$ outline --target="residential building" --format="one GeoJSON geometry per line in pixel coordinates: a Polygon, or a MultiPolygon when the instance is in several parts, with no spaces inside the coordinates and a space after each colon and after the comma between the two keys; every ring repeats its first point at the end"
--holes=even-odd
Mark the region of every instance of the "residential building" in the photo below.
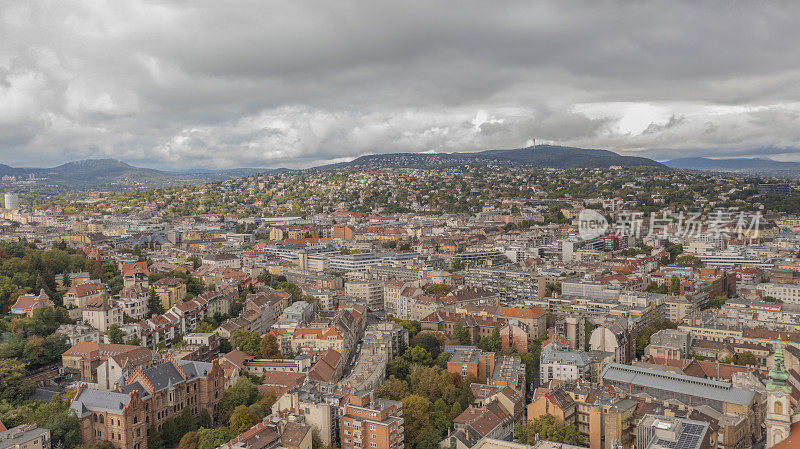
{"type": "Polygon", "coordinates": [[[54,307],[54,303],[50,300],[48,295],[45,292],[43,288],[38,295],[29,294],[25,295],[20,295],[15,303],[9,310],[10,313],[14,315],[25,315],[31,318],[36,310],[45,307],[54,307]]]}
{"type": "Polygon", "coordinates": [[[106,289],[104,285],[93,282],[85,282],[80,284],[74,285],[63,295],[63,301],[66,307],[73,306],[82,309],[87,302],[94,301],[100,298],[106,294],[106,289]]]}
{"type": "Polygon", "coordinates": [[[384,289],[383,282],[376,280],[354,280],[345,283],[345,295],[352,296],[364,300],[365,303],[370,310],[378,310],[383,308],[384,302],[384,289]]]}
{"type": "Polygon", "coordinates": [[[51,443],[50,430],[46,428],[39,428],[35,425],[31,424],[25,424],[6,430],[0,425],[0,449],[51,449],[51,443]]]}
{"type": "Polygon", "coordinates": [[[688,359],[692,345],[692,335],[689,331],[677,329],[665,329],[652,334],[650,338],[650,343],[645,349],[645,354],[658,358],[662,358],[674,360],[679,359],[688,359]]]}
{"type": "Polygon", "coordinates": [[[141,319],[145,317],[149,311],[148,305],[151,293],[150,289],[142,284],[134,284],[125,287],[119,292],[119,297],[116,301],[118,305],[122,308],[123,313],[134,319],[141,319]]]}
{"type": "Polygon", "coordinates": [[[641,418],[637,425],[636,447],[644,449],[672,449],[680,447],[682,449],[708,449],[717,445],[709,439],[712,434],[709,424],[705,422],[673,417],[654,415],[648,415],[641,418]]]}
{"type": "Polygon", "coordinates": [[[119,326],[123,325],[123,309],[119,307],[111,300],[104,296],[84,304],[82,311],[82,320],[86,323],[102,332],[106,332],[110,326],[115,324],[119,326]]]}
{"type": "Polygon", "coordinates": [[[301,325],[307,323],[313,315],[314,311],[314,304],[306,301],[298,301],[293,303],[283,311],[281,318],[285,320],[292,321],[301,325]]]}
{"type": "Polygon", "coordinates": [[[341,255],[330,257],[328,266],[330,270],[337,271],[348,272],[352,271],[359,272],[363,272],[367,271],[368,267],[380,263],[381,259],[377,254],[370,252],[364,252],[355,254],[341,255]]]}
{"type": "Polygon", "coordinates": [[[121,270],[122,274],[124,287],[131,287],[135,285],[140,285],[145,288],[149,288],[149,281],[150,271],[146,261],[137,262],[124,263],[121,270]]]}
{"type": "Polygon", "coordinates": [[[182,279],[171,277],[160,279],[153,284],[155,294],[157,295],[162,304],[163,310],[168,310],[177,303],[183,300],[187,294],[185,282],[182,279]]]}
{"type": "Polygon", "coordinates": [[[371,392],[362,396],[351,395],[348,403],[344,406],[342,414],[339,419],[339,426],[340,430],[339,439],[342,449],[403,449],[404,433],[401,402],[377,398],[373,399],[371,392]]]}
{"type": "Polygon", "coordinates": [[[114,388],[117,381],[127,371],[140,367],[148,368],[155,362],[155,354],[149,349],[142,346],[111,344],[92,342],[78,342],[62,354],[62,372],[77,375],[81,381],[93,384],[98,388],[108,390],[114,388]]]}

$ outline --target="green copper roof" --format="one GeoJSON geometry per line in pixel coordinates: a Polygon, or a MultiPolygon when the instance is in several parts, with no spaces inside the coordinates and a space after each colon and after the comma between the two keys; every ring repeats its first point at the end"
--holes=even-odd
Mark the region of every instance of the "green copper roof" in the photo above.
{"type": "Polygon", "coordinates": [[[768,390],[773,390],[778,388],[791,391],[791,387],[787,383],[789,376],[789,374],[785,367],[784,360],[784,356],[782,346],[782,340],[779,336],[774,358],[774,362],[772,367],[769,372],[770,383],[766,386],[768,390]]]}

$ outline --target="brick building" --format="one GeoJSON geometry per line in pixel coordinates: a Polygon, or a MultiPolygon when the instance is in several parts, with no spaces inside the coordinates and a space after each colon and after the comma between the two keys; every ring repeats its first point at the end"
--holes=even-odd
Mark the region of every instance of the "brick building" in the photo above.
{"type": "Polygon", "coordinates": [[[397,449],[403,447],[404,435],[403,421],[400,402],[378,398],[372,399],[371,394],[361,396],[353,395],[345,406],[343,413],[339,420],[341,449],[397,449]]]}

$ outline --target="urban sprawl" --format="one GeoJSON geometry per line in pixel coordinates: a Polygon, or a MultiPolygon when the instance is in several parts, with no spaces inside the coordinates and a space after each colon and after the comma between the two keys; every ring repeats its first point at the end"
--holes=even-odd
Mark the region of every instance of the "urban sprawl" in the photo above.
{"type": "Polygon", "coordinates": [[[277,172],[206,184],[133,191],[44,194],[23,189],[15,177],[3,178],[4,206],[0,214],[0,449],[161,449],[406,449],[800,448],[800,194],[796,180],[638,167],[557,170],[467,164],[441,167],[332,169],[277,172]]]}

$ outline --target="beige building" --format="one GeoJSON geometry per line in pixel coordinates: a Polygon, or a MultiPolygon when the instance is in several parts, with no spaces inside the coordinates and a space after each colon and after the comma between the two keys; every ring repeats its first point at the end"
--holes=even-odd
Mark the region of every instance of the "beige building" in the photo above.
{"type": "Polygon", "coordinates": [[[51,445],[50,436],[50,430],[41,428],[31,424],[24,424],[19,426],[0,432],[0,449],[50,449],[51,445]]]}
{"type": "Polygon", "coordinates": [[[684,296],[668,296],[664,303],[666,309],[665,313],[668,320],[676,323],[680,323],[687,316],[691,315],[695,310],[695,305],[684,296]]]}
{"type": "Polygon", "coordinates": [[[182,279],[172,277],[174,278],[164,278],[157,281],[153,284],[155,293],[159,298],[165,311],[168,310],[179,302],[183,301],[187,293],[186,285],[182,279]]]}
{"type": "Polygon", "coordinates": [[[368,308],[374,310],[383,308],[384,300],[384,287],[382,282],[377,280],[358,280],[356,281],[349,281],[345,283],[345,291],[346,295],[351,296],[365,300],[365,302],[368,308]]]}
{"type": "Polygon", "coordinates": [[[123,324],[123,310],[104,297],[100,299],[85,304],[82,311],[82,317],[83,321],[101,332],[106,332],[112,324],[116,324],[120,326],[123,324]]]}

